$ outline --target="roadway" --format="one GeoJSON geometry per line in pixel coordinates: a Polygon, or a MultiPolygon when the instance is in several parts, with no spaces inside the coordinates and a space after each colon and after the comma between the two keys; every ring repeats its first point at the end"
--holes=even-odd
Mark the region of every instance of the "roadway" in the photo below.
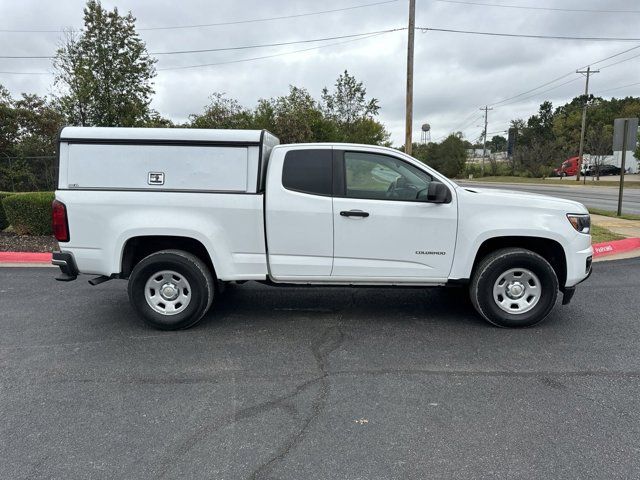
{"type": "MultiPolygon", "coordinates": [[[[561,185],[545,185],[510,183],[496,183],[476,181],[458,181],[458,183],[465,186],[483,188],[494,188],[528,192],[553,196],[581,202],[588,207],[613,211],[617,211],[618,197],[618,187],[592,186],[581,186],[573,184],[561,185]]],[[[623,204],[623,212],[626,213],[640,215],[640,188],[626,188],[624,191],[623,204]]]]}
{"type": "Polygon", "coordinates": [[[54,282],[55,269],[0,268],[0,479],[158,479],[163,478],[276,479],[574,478],[640,478],[640,345],[640,259],[596,263],[592,277],[579,287],[571,305],[557,307],[543,324],[526,330],[499,329],[482,322],[457,290],[446,289],[275,288],[249,283],[228,289],[201,324],[187,331],[163,332],[148,329],[135,317],[128,303],[125,282],[116,280],[91,288],[84,277],[71,283],[54,282]]]}

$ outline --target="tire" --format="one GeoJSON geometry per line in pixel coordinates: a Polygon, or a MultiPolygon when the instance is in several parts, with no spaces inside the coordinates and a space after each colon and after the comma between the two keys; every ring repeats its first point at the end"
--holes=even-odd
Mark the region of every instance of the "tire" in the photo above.
{"type": "Polygon", "coordinates": [[[470,285],[470,297],[473,305],[479,314],[489,322],[500,327],[528,327],[539,323],[545,319],[554,307],[558,294],[559,285],[557,276],[552,266],[541,256],[531,251],[520,248],[506,248],[491,253],[481,260],[474,273],[470,285]]]}
{"type": "Polygon", "coordinates": [[[130,302],[134,309],[148,325],[161,330],[175,330],[188,328],[196,324],[205,314],[211,306],[214,296],[214,280],[211,272],[202,260],[187,252],[179,250],[162,250],[145,257],[133,268],[128,285],[128,294],[130,302]]]}

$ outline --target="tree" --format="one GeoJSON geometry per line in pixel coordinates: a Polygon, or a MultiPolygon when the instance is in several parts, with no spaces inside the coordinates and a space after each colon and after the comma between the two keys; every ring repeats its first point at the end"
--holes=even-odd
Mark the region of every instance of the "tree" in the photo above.
{"type": "Polygon", "coordinates": [[[525,124],[520,120],[512,122],[512,126],[518,126],[518,137],[513,158],[513,166],[518,165],[526,176],[543,177],[549,175],[552,170],[552,166],[559,163],[566,154],[566,144],[559,142],[555,131],[557,116],[557,109],[554,113],[552,102],[546,101],[540,105],[538,113],[530,117],[525,124]]]}
{"type": "Polygon", "coordinates": [[[58,100],[59,106],[71,124],[86,126],[135,126],[146,122],[151,112],[149,106],[153,92],[152,80],[155,76],[155,60],[149,56],[145,44],[135,31],[135,19],[130,12],[122,17],[116,8],[112,11],[105,10],[98,0],[89,0],[84,10],[84,30],[77,36],[69,32],[64,44],[59,48],[54,59],[55,83],[63,91],[58,100]]]}
{"type": "Polygon", "coordinates": [[[17,114],[14,107],[14,102],[9,92],[4,86],[0,85],[0,151],[7,155],[12,150],[18,135],[18,129],[17,114]]]}
{"type": "Polygon", "coordinates": [[[464,171],[466,162],[466,145],[464,140],[459,136],[455,134],[451,134],[440,143],[418,144],[414,144],[413,156],[435,169],[444,175],[450,178],[456,177],[464,171]]]}
{"type": "Polygon", "coordinates": [[[338,78],[335,83],[333,92],[329,92],[328,88],[323,88],[321,98],[321,108],[326,117],[336,124],[340,137],[337,141],[372,144],[384,144],[390,136],[382,124],[373,118],[378,115],[380,107],[376,98],[367,99],[366,90],[362,82],[358,81],[345,70],[338,78]]]}
{"type": "Polygon", "coordinates": [[[154,110],[150,110],[150,112],[144,120],[136,126],[140,127],[149,128],[168,128],[176,126],[171,119],[164,117],[158,112],[154,110]]]}
{"type": "Polygon", "coordinates": [[[586,133],[585,138],[585,143],[587,151],[590,152],[592,162],[595,167],[597,179],[600,180],[600,167],[604,164],[604,160],[606,156],[612,153],[613,126],[605,125],[591,126],[586,133]]]}
{"type": "Polygon", "coordinates": [[[264,119],[267,112],[272,116],[266,122],[273,127],[273,133],[277,135],[283,143],[320,142],[335,141],[337,134],[336,126],[331,120],[326,118],[319,106],[306,89],[290,86],[289,94],[268,100],[261,100],[260,117],[264,119]]]}
{"type": "Polygon", "coordinates": [[[331,118],[341,123],[347,124],[351,124],[360,119],[365,118],[370,118],[377,115],[379,110],[378,100],[374,98],[367,101],[366,96],[366,89],[361,81],[359,82],[345,70],[337,79],[333,93],[329,93],[327,87],[323,88],[321,97],[324,112],[331,118]]]}
{"type": "Polygon", "coordinates": [[[454,135],[450,135],[440,144],[439,153],[438,151],[440,163],[438,169],[440,172],[448,177],[452,178],[457,176],[464,171],[466,160],[466,149],[462,140],[458,137],[454,135]]]}
{"type": "Polygon", "coordinates": [[[502,136],[497,135],[492,137],[490,141],[487,144],[488,148],[493,152],[502,152],[506,150],[507,144],[507,139],[502,136]]]}
{"type": "Polygon", "coordinates": [[[54,188],[57,176],[57,163],[55,159],[57,133],[65,120],[46,97],[24,94],[21,99],[14,100],[5,88],[0,85],[0,190],[50,190],[54,188]]]}
{"type": "Polygon", "coordinates": [[[547,139],[534,137],[532,141],[527,145],[520,146],[516,151],[517,161],[522,167],[526,175],[538,178],[548,176],[552,170],[552,166],[556,163],[559,156],[559,149],[556,143],[547,139]]]}
{"type": "Polygon", "coordinates": [[[487,157],[490,165],[491,173],[494,176],[498,174],[498,153],[506,151],[507,143],[507,139],[501,136],[493,136],[491,140],[487,142],[487,146],[491,152],[487,157]]]}
{"type": "Polygon", "coordinates": [[[345,71],[336,81],[335,91],[330,93],[327,88],[323,89],[320,101],[316,100],[306,89],[290,85],[288,94],[267,99],[259,99],[255,108],[247,108],[235,99],[226,97],[224,93],[214,93],[211,97],[211,101],[203,113],[190,116],[189,126],[197,128],[237,128],[266,129],[278,136],[283,143],[317,142],[349,142],[371,144],[386,144],[389,136],[383,125],[373,118],[379,110],[378,101],[374,99],[367,100],[366,91],[362,83],[357,81],[345,71]]]}
{"type": "Polygon", "coordinates": [[[204,113],[198,115],[194,114],[190,116],[190,121],[189,126],[196,128],[223,129],[241,129],[252,128],[253,118],[251,111],[242,106],[236,99],[229,98],[223,93],[217,93],[211,94],[210,103],[205,109],[204,113]]]}

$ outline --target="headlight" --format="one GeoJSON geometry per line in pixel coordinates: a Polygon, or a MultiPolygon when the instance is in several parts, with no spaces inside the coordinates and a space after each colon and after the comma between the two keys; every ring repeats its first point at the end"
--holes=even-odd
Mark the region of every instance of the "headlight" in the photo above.
{"type": "Polygon", "coordinates": [[[581,233],[588,234],[590,231],[590,214],[566,214],[569,221],[576,230],[581,233]]]}

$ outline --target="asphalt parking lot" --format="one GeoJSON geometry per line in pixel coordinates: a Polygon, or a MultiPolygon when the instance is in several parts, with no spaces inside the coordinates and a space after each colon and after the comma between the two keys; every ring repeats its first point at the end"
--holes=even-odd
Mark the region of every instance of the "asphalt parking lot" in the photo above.
{"type": "Polygon", "coordinates": [[[640,259],[596,263],[593,276],[579,288],[570,307],[558,306],[544,325],[524,330],[498,329],[484,324],[454,290],[313,288],[278,289],[249,283],[229,289],[200,326],[180,333],[149,330],[132,315],[123,280],[92,287],[83,280],[66,284],[53,281],[54,269],[0,268],[0,479],[170,478],[385,479],[398,478],[639,478],[640,470],[640,259]]]}

